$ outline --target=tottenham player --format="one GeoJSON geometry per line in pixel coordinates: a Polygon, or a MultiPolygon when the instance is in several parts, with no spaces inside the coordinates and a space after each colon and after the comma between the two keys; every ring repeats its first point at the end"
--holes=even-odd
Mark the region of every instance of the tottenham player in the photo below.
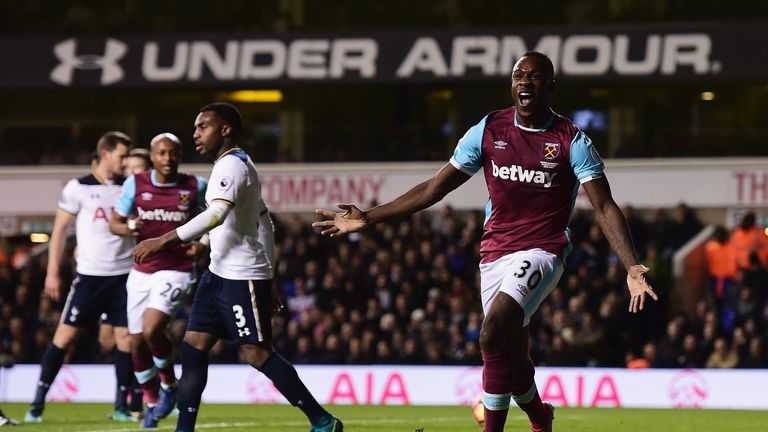
{"type": "Polygon", "coordinates": [[[273,225],[261,196],[259,178],[253,163],[244,151],[235,145],[242,126],[242,119],[238,110],[230,104],[216,103],[202,107],[195,121],[194,139],[198,153],[216,158],[205,197],[208,206],[206,210],[182,226],[160,237],[141,241],[134,250],[134,259],[140,264],[151,258],[154,253],[210,232],[211,262],[197,289],[182,348],[182,376],[179,386],[179,415],[177,431],[190,432],[194,429],[201,396],[207,380],[208,353],[218,338],[227,337],[236,340],[249,364],[267,376],[291,404],[300,408],[312,424],[311,432],[338,432],[343,430],[343,424],[321,407],[302,382],[293,366],[273,349],[271,342],[271,315],[273,310],[282,307],[272,283],[274,259],[274,240],[273,225]]]}
{"type": "MultiPolygon", "coordinates": [[[[199,243],[185,249],[179,244],[150,257],[141,263],[135,263],[127,281],[128,324],[135,375],[142,388],[148,407],[144,417],[143,428],[156,427],[158,420],[166,417],[174,407],[176,400],[176,377],[174,373],[171,342],[165,332],[167,326],[188,293],[193,277],[193,264],[191,256],[203,248],[199,243]]],[[[207,183],[203,178],[178,172],[182,149],[181,141],[174,134],[162,133],[153,138],[150,145],[150,156],[154,169],[127,177],[110,222],[110,231],[116,235],[136,237],[140,240],[161,235],[176,229],[197,213],[201,206],[207,183]],[[136,220],[128,220],[136,214],[136,220]]]]}
{"type": "MultiPolygon", "coordinates": [[[[108,417],[115,421],[136,421],[142,417],[143,397],[143,393],[139,384],[134,377],[130,386],[126,389],[118,386],[116,393],[116,399],[115,406],[122,407],[128,407],[127,411],[131,415],[127,417],[124,409],[117,409],[108,417]],[[130,392],[130,403],[128,403],[128,396],[130,392]]],[[[132,175],[147,171],[151,168],[151,163],[149,151],[144,148],[132,148],[123,161],[123,176],[127,178],[132,175]]],[[[103,352],[113,352],[117,349],[114,336],[114,327],[108,321],[108,316],[103,314],[99,329],[99,342],[103,352]]],[[[96,157],[94,157],[92,162],[97,163],[96,157]]]]}
{"type": "MultiPolygon", "coordinates": [[[[97,143],[97,162],[92,174],[69,181],[63,190],[56,214],[50,242],[47,272],[45,283],[45,294],[57,302],[61,299],[62,289],[59,271],[66,240],[66,231],[72,221],[76,219],[77,261],[76,277],[72,283],[62,314],[61,320],[51,343],[42,357],[40,375],[35,396],[30,409],[25,416],[25,422],[41,422],[47,393],[62,365],[66,351],[73,345],[82,328],[95,325],[102,313],[106,313],[106,321],[114,326],[117,348],[114,360],[117,374],[118,388],[128,388],[132,380],[132,371],[127,328],[125,283],[132,264],[131,250],[134,243],[133,239],[116,236],[110,233],[108,225],[112,207],[120,193],[124,179],[121,175],[123,158],[127,155],[131,140],[126,134],[112,131],[102,136],[97,143]]],[[[130,419],[123,406],[119,406],[119,397],[115,407],[115,417],[130,419]]]]}
{"type": "Polygon", "coordinates": [[[565,118],[551,111],[549,97],[555,86],[553,65],[548,57],[538,52],[527,52],[513,67],[511,89],[515,106],[490,113],[467,132],[459,142],[452,158],[434,177],[420,184],[393,201],[364,211],[351,204],[338,204],[343,212],[317,210],[325,219],[312,225],[323,228],[322,234],[334,237],[362,230],[374,224],[416,212],[436,203],[482,168],[489,192],[483,235],[481,241],[481,295],[485,317],[481,330],[480,344],[484,363],[483,382],[485,413],[484,432],[503,431],[511,399],[529,416],[532,431],[551,431],[555,408],[540,400],[534,380],[534,367],[528,355],[528,320],[561,277],[564,262],[571,248],[568,224],[579,184],[583,186],[595,210],[598,223],[626,269],[631,312],[642,310],[647,296],[658,298],[643,276],[649,269],[640,264],[623,215],[612,198],[608,182],[603,172],[603,163],[588,137],[565,118]]]}

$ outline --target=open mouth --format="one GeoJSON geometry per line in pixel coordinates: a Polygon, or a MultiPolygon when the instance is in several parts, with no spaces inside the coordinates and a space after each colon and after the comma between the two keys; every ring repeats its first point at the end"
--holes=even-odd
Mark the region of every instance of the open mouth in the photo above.
{"type": "Polygon", "coordinates": [[[534,100],[534,96],[531,92],[525,91],[523,91],[518,94],[518,100],[520,104],[522,107],[526,107],[530,105],[533,101],[534,100]]]}

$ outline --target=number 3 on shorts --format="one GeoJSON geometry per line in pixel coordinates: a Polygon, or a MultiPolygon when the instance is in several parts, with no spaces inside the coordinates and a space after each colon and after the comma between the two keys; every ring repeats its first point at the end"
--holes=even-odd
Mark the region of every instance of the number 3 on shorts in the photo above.
{"type": "Polygon", "coordinates": [[[246,323],[246,319],[243,313],[243,309],[242,306],[238,305],[234,305],[233,304],[232,309],[235,315],[236,321],[236,325],[239,329],[240,328],[244,327],[246,323]]]}

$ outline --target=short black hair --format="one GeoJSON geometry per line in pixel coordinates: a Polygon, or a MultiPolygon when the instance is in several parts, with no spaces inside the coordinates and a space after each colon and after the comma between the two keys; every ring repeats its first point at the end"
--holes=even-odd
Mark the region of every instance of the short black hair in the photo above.
{"type": "Polygon", "coordinates": [[[99,160],[103,150],[110,152],[114,151],[116,147],[120,144],[130,147],[132,143],[131,138],[125,133],[117,131],[111,131],[104,134],[98,141],[96,149],[96,160],[99,160]]]}
{"type": "Polygon", "coordinates": [[[536,57],[544,62],[548,72],[554,80],[554,66],[552,61],[549,56],[539,51],[532,50],[524,53],[520,58],[527,57],[536,57]]]}
{"type": "Polygon", "coordinates": [[[224,120],[232,129],[232,136],[233,140],[238,138],[243,126],[243,120],[240,112],[233,104],[218,102],[206,105],[199,110],[199,112],[212,111],[220,118],[224,120]]]}

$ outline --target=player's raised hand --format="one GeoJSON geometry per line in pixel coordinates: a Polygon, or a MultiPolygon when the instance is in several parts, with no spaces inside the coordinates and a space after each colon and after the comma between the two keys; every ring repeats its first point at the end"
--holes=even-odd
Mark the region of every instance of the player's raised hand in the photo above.
{"type": "Polygon", "coordinates": [[[315,222],[311,225],[322,229],[321,234],[333,237],[341,236],[350,233],[364,230],[368,225],[366,213],[353,204],[344,204],[340,203],[336,205],[344,212],[337,212],[321,209],[316,209],[315,213],[322,216],[324,220],[315,222]]]}
{"type": "Polygon", "coordinates": [[[44,293],[54,301],[59,301],[61,296],[61,279],[58,274],[48,273],[46,276],[44,284],[44,293]]]}
{"type": "Polygon", "coordinates": [[[630,295],[629,312],[636,313],[644,309],[646,294],[654,300],[658,300],[658,296],[653,290],[651,286],[645,281],[645,275],[649,270],[649,268],[643,265],[635,265],[630,267],[627,277],[627,284],[630,295]]]}

